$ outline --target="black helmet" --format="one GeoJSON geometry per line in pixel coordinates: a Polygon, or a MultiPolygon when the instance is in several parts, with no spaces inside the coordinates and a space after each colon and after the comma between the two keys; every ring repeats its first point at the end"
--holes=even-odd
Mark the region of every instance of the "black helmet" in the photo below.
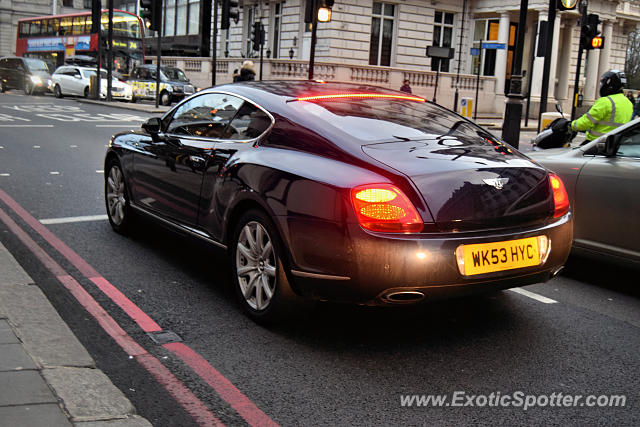
{"type": "Polygon", "coordinates": [[[624,72],[617,70],[610,70],[603,74],[600,80],[600,96],[606,96],[614,94],[623,92],[623,88],[627,83],[626,76],[624,72]]]}

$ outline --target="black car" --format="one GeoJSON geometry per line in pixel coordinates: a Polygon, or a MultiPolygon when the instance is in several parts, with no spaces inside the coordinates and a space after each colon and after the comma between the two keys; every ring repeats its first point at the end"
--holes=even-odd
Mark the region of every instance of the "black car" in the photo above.
{"type": "Polygon", "coordinates": [[[561,179],[468,120],[422,98],[373,86],[305,81],[277,81],[231,84],[208,89],[182,102],[160,118],[149,119],[138,132],[120,133],[111,139],[105,161],[105,197],[109,220],[115,231],[124,232],[132,225],[132,217],[150,218],[230,251],[236,290],[244,309],[256,320],[268,320],[305,306],[306,301],[331,300],[373,305],[398,305],[544,282],[559,272],[569,253],[572,239],[572,214],[561,179]]]}
{"type": "Polygon", "coordinates": [[[9,89],[17,89],[22,90],[28,95],[47,92],[51,76],[46,63],[40,59],[19,57],[2,57],[0,60],[0,92],[4,92],[9,89]]]}
{"type": "MultiPolygon", "coordinates": [[[[161,105],[170,105],[171,103],[181,101],[186,97],[194,94],[195,90],[183,71],[177,68],[173,67],[162,66],[160,72],[159,100],[161,105]]],[[[156,94],[156,73],[157,69],[156,65],[148,64],[137,66],[132,72],[127,83],[132,86],[133,94],[132,102],[141,99],[146,99],[155,100],[156,94]]]]}

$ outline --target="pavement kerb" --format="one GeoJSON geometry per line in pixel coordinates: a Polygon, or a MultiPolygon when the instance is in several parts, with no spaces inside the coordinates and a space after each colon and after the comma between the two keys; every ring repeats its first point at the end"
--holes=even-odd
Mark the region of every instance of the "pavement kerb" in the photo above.
{"type": "Polygon", "coordinates": [[[151,105],[139,103],[132,103],[120,101],[112,101],[112,102],[97,100],[81,98],[76,98],[76,101],[80,103],[91,104],[105,106],[114,108],[125,109],[149,113],[156,113],[163,114],[172,107],[166,106],[160,106],[156,109],[155,105],[151,105]]]}
{"type": "Polygon", "coordinates": [[[95,364],[93,359],[59,315],[44,294],[4,246],[0,242],[0,320],[9,325],[9,331],[3,330],[4,341],[0,341],[0,361],[13,359],[18,343],[29,358],[33,360],[34,365],[25,362],[0,369],[0,424],[9,419],[15,425],[46,425],[54,427],[74,425],[85,427],[147,427],[152,425],[146,419],[135,414],[135,409],[128,399],[95,364]],[[34,401],[33,390],[37,391],[39,398],[34,401]],[[23,394],[15,394],[19,387],[23,394]]]}

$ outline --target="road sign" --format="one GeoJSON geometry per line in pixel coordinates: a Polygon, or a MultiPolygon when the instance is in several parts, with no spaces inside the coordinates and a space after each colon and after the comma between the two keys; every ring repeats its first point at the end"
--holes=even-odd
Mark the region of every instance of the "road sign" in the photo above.
{"type": "Polygon", "coordinates": [[[480,54],[480,49],[476,48],[471,48],[470,50],[470,54],[473,56],[479,56],[480,54]]]}
{"type": "Polygon", "coordinates": [[[482,42],[481,47],[484,49],[504,49],[506,48],[506,44],[504,43],[482,42]]]}

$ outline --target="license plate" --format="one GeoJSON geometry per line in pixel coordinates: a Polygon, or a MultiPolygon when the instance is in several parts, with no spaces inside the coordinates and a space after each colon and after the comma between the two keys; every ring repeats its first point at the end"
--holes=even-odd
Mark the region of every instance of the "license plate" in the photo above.
{"type": "Polygon", "coordinates": [[[464,245],[459,246],[456,251],[456,255],[460,272],[466,276],[482,274],[513,269],[539,265],[541,260],[537,237],[531,237],[522,239],[478,244],[464,245]]]}

